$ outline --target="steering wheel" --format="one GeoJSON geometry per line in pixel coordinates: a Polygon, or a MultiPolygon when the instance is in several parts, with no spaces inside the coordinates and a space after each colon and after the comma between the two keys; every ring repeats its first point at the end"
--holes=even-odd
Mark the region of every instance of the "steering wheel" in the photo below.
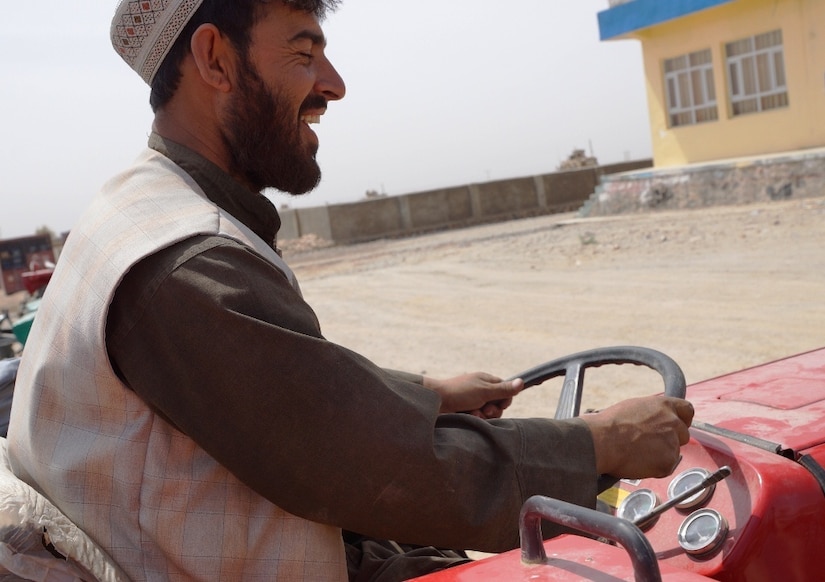
{"type": "Polygon", "coordinates": [[[523,379],[525,388],[541,384],[547,380],[564,374],[565,377],[554,419],[558,420],[571,418],[579,415],[581,402],[585,369],[611,364],[630,364],[646,366],[658,372],[664,380],[664,395],[684,399],[686,392],[686,382],[683,372],[676,362],[668,356],[654,349],[631,346],[618,346],[588,350],[553,360],[525,371],[513,377],[523,379]]]}
{"type": "MultiPolygon", "coordinates": [[[[686,382],[682,370],[673,359],[661,352],[648,348],[632,346],[618,346],[616,347],[598,348],[563,357],[532,368],[512,378],[522,378],[525,384],[525,388],[541,384],[547,380],[564,374],[565,378],[554,418],[558,420],[568,419],[579,415],[581,402],[585,369],[611,364],[630,364],[646,366],[658,372],[664,380],[664,395],[684,399],[686,392],[686,382]]],[[[614,485],[618,479],[610,475],[599,475],[597,489],[602,492],[614,485]]]]}

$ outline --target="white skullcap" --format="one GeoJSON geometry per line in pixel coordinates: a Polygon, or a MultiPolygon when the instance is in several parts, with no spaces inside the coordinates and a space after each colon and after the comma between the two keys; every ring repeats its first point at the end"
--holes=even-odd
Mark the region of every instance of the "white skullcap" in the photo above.
{"type": "Polygon", "coordinates": [[[114,48],[132,69],[136,71],[147,84],[151,84],[159,67],[183,29],[204,0],[121,0],[112,21],[110,34],[114,48]]]}

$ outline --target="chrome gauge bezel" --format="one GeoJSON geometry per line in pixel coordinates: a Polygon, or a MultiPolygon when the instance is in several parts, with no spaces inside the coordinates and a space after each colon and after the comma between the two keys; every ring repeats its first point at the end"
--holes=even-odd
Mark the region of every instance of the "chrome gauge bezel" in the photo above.
{"type": "MultiPolygon", "coordinates": [[[[706,469],[695,467],[682,472],[674,478],[670,483],[667,491],[668,499],[672,499],[678,495],[677,487],[682,484],[688,479],[694,480],[697,484],[711,475],[706,469]]],[[[715,484],[707,487],[701,491],[679,503],[675,506],[677,510],[688,511],[702,506],[708,501],[715,491],[715,484]]]]}
{"type": "MultiPolygon", "coordinates": [[[[651,489],[643,488],[634,491],[627,496],[620,504],[616,512],[616,516],[632,522],[648,513],[659,504],[659,498],[651,489]]],[[[653,526],[657,522],[658,516],[644,524],[641,529],[646,530],[653,526]]]]}
{"type": "Polygon", "coordinates": [[[677,536],[680,547],[693,557],[707,559],[713,556],[721,547],[729,531],[727,520],[716,510],[708,508],[703,508],[695,511],[685,518],[679,528],[677,536]],[[696,528],[707,528],[709,524],[710,530],[702,531],[696,528]]]}

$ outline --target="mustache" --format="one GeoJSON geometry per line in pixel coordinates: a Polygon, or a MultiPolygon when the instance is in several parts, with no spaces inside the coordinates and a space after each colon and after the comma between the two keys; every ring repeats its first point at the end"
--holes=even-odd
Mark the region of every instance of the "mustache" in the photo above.
{"type": "Polygon", "coordinates": [[[302,104],[300,108],[300,112],[302,113],[307,110],[316,109],[326,109],[328,101],[323,95],[314,94],[307,97],[302,104]]]}

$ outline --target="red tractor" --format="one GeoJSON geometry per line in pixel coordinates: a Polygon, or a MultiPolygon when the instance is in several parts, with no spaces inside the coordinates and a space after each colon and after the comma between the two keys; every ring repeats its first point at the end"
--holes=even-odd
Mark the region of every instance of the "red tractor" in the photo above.
{"type": "MultiPolygon", "coordinates": [[[[680,463],[672,476],[663,479],[623,480],[611,484],[598,496],[598,512],[537,495],[526,502],[520,515],[521,549],[495,556],[417,579],[423,582],[468,582],[584,580],[690,581],[694,580],[805,581],[825,579],[818,553],[825,540],[825,348],[690,385],[685,391],[696,412],[690,441],[683,449],[680,463]],[[539,526],[543,518],[566,526],[575,532],[542,542],[539,526]]],[[[674,363],[661,354],[631,347],[582,353],[526,372],[531,384],[566,373],[557,419],[578,414],[584,368],[609,363],[637,363],[656,368],[665,377],[666,393],[680,396],[685,383],[674,363]]]]}

